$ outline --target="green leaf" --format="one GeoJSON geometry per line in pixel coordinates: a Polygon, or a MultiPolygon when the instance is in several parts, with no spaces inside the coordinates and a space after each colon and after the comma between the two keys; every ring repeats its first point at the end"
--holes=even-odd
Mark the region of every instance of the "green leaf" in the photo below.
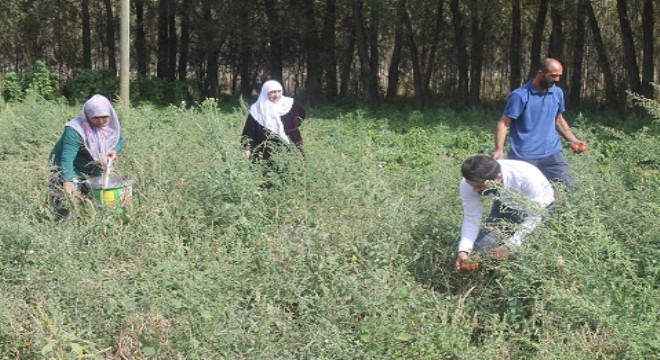
{"type": "Polygon", "coordinates": [[[200,316],[204,319],[208,320],[212,318],[212,314],[208,310],[204,310],[200,312],[200,316]]]}
{"type": "Polygon", "coordinates": [[[401,333],[396,336],[397,341],[398,340],[404,342],[408,342],[413,340],[414,338],[414,336],[410,334],[406,333],[401,333]]]}
{"type": "Polygon", "coordinates": [[[83,348],[78,344],[76,343],[70,343],[70,347],[72,352],[80,356],[82,356],[84,352],[83,348]]]}
{"type": "Polygon", "coordinates": [[[41,350],[41,354],[45,356],[53,350],[54,344],[53,342],[50,342],[44,346],[41,350]]]}
{"type": "Polygon", "coordinates": [[[157,354],[156,348],[152,347],[144,347],[143,350],[142,350],[145,356],[153,356],[157,354]]]}

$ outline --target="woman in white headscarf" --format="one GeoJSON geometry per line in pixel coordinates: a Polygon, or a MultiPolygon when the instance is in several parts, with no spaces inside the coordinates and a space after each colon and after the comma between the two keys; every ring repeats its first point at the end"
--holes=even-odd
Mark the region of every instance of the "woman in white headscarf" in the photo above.
{"type": "Polygon", "coordinates": [[[305,109],[291,98],[282,94],[283,89],[281,84],[274,80],[269,80],[263,84],[258,100],[251,107],[242,134],[242,139],[248,150],[250,157],[254,160],[269,160],[272,152],[277,144],[294,144],[304,158],[304,153],[302,148],[303,139],[298,126],[308,117],[305,109]]]}
{"type": "Polygon", "coordinates": [[[117,153],[123,149],[124,141],[118,117],[110,101],[102,95],[95,95],[86,101],[81,112],[73,119],[67,122],[63,133],[51,152],[50,159],[55,168],[51,181],[50,196],[58,213],[63,216],[67,216],[69,212],[62,205],[64,195],[84,194],[87,190],[81,185],[83,180],[92,177],[101,175],[103,168],[109,161],[117,159],[117,153]]]}

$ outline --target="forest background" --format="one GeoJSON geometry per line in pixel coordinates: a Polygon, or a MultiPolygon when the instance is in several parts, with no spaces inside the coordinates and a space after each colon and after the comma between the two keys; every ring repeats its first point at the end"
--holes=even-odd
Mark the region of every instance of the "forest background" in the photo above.
{"type": "MultiPolygon", "coordinates": [[[[368,103],[402,101],[421,106],[479,106],[492,100],[502,100],[509,91],[527,80],[541,57],[552,56],[563,62],[565,75],[562,82],[569,106],[575,109],[582,103],[625,108],[626,89],[654,99],[652,82],[657,82],[660,57],[653,56],[660,40],[656,35],[660,10],[653,0],[509,0],[356,0],[301,0],[221,1],[135,0],[130,2],[132,100],[164,104],[224,97],[252,96],[265,79],[282,80],[288,92],[309,103],[355,99],[368,103]]],[[[119,1],[17,0],[0,3],[0,30],[4,35],[0,41],[0,73],[4,74],[5,98],[21,98],[39,65],[51,72],[55,91],[73,100],[83,101],[93,91],[112,97],[117,91],[119,1]]]]}

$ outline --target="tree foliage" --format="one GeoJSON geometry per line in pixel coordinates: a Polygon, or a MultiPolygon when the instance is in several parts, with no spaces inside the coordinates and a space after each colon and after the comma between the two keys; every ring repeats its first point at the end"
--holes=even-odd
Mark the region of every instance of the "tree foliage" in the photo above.
{"type": "MultiPolygon", "coordinates": [[[[552,55],[563,60],[567,94],[576,104],[581,101],[612,104],[622,98],[627,88],[653,98],[653,88],[648,83],[658,81],[656,68],[660,65],[653,55],[659,44],[656,23],[660,10],[651,0],[566,1],[562,0],[474,0],[466,1],[444,0],[313,0],[260,0],[254,1],[220,0],[135,0],[131,9],[132,67],[138,74],[174,81],[190,79],[196,82],[206,98],[227,95],[253,96],[265,79],[280,79],[289,92],[313,102],[342,96],[346,98],[357,96],[368,102],[413,96],[418,107],[436,104],[460,104],[475,106],[483,101],[503,99],[508,91],[526,80],[521,74],[530,74],[540,57],[552,55]]],[[[116,71],[117,27],[120,2],[102,1],[45,0],[41,1],[19,0],[0,3],[0,30],[4,35],[0,41],[0,72],[26,72],[42,59],[62,84],[84,69],[116,71]]]]}

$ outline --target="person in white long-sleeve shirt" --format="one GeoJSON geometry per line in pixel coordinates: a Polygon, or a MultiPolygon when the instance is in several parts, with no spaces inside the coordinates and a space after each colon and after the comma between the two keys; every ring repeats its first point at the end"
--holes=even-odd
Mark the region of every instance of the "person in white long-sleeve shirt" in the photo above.
{"type": "Polygon", "coordinates": [[[527,162],[516,160],[496,160],[486,156],[479,155],[470,157],[463,162],[461,170],[463,177],[460,183],[460,195],[463,203],[464,213],[456,265],[457,270],[462,262],[467,260],[472,252],[487,255],[503,245],[509,248],[521,245],[525,239],[543,220],[554,205],[554,191],[552,186],[539,169],[527,162]],[[481,199],[483,195],[495,198],[489,217],[485,222],[485,228],[482,228],[481,199]]]}

